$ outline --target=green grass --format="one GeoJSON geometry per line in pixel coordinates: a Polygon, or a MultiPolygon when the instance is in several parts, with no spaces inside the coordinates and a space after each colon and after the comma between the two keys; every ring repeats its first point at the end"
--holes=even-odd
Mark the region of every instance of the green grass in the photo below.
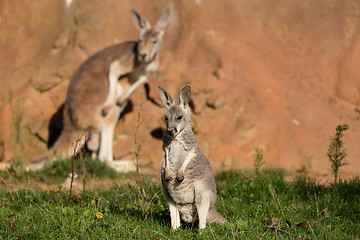
{"type": "MultiPolygon", "coordinates": [[[[65,180],[69,175],[72,171],[72,159],[59,159],[59,160],[46,164],[42,169],[35,171],[26,171],[22,165],[18,164],[12,165],[10,169],[6,170],[0,170],[0,177],[5,179],[11,178],[21,182],[24,181],[29,181],[33,180],[51,184],[59,183],[65,180]]],[[[86,170],[85,175],[87,179],[91,178],[94,176],[102,178],[103,177],[108,177],[114,179],[119,177],[124,176],[124,174],[116,172],[113,168],[109,167],[106,163],[96,159],[87,158],[85,166],[86,166],[86,170]]],[[[82,164],[81,160],[75,159],[74,164],[74,171],[82,175],[82,164]]]]}
{"type": "Polygon", "coordinates": [[[291,182],[284,181],[285,172],[272,170],[264,170],[262,175],[247,172],[233,171],[219,173],[216,177],[218,192],[217,208],[230,222],[223,226],[214,224],[199,232],[197,222],[190,224],[184,224],[176,231],[171,231],[169,214],[163,194],[161,185],[145,179],[145,186],[146,198],[143,197],[133,179],[133,184],[119,185],[110,189],[92,189],[86,191],[86,199],[82,201],[69,201],[69,192],[60,188],[56,191],[26,190],[11,192],[0,190],[0,239],[16,239],[20,235],[26,239],[360,239],[360,181],[356,179],[352,181],[342,181],[328,186],[318,185],[306,178],[298,178],[291,182]],[[277,223],[277,229],[268,228],[269,220],[277,223]],[[102,219],[96,216],[97,212],[103,213],[102,219]],[[295,226],[303,222],[303,227],[295,226]],[[308,220],[308,225],[304,224],[308,220]]]}

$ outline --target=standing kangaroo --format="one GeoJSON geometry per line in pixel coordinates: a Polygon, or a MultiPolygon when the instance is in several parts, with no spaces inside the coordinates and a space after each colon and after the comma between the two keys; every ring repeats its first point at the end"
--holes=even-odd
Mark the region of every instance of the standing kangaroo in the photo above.
{"type": "Polygon", "coordinates": [[[209,161],[203,154],[200,149],[191,127],[191,111],[189,105],[191,94],[191,88],[188,86],[183,88],[179,95],[180,104],[176,104],[164,88],[159,87],[161,100],[168,110],[165,116],[166,128],[163,137],[163,149],[165,154],[162,160],[161,173],[161,178],[165,197],[169,207],[171,220],[171,225],[172,229],[177,229],[180,225],[180,220],[179,211],[182,215],[182,219],[186,222],[192,222],[197,212],[199,220],[199,229],[204,229],[207,223],[219,223],[223,224],[228,221],[218,213],[215,207],[216,197],[216,184],[209,161]]]}
{"type": "Polygon", "coordinates": [[[96,53],[87,59],[75,72],[70,82],[67,93],[64,109],[64,125],[62,133],[54,147],[60,156],[68,156],[76,152],[86,143],[89,150],[98,154],[99,159],[111,163],[113,160],[113,154],[112,150],[114,129],[121,113],[124,109],[130,97],[139,85],[146,82],[149,75],[153,72],[157,70],[159,64],[158,53],[161,47],[164,31],[169,19],[170,12],[168,8],[153,28],[148,21],[132,9],[132,17],[135,24],[140,30],[139,40],[122,43],[108,47],[96,53]],[[87,132],[87,137],[79,140],[78,149],[74,149],[73,143],[81,130],[87,132]]]}

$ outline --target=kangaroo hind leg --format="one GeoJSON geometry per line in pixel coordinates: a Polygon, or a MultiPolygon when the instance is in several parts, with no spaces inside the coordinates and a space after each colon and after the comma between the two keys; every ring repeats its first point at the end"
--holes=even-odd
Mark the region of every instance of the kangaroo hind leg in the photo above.
{"type": "Polygon", "coordinates": [[[106,162],[111,163],[113,162],[113,140],[114,132],[118,118],[121,112],[122,108],[121,108],[117,106],[113,106],[110,110],[108,115],[104,118],[104,123],[102,131],[101,129],[101,134],[99,154],[99,159],[106,162]]]}
{"type": "Polygon", "coordinates": [[[86,143],[87,148],[92,152],[92,156],[91,156],[93,159],[96,158],[98,151],[100,147],[100,134],[98,133],[90,133],[90,136],[86,143]]]}
{"type": "Polygon", "coordinates": [[[169,207],[171,222],[171,227],[174,231],[175,230],[180,227],[180,215],[175,202],[169,199],[167,199],[167,202],[169,207]]]}
{"type": "Polygon", "coordinates": [[[204,229],[206,226],[206,222],[210,206],[211,198],[211,191],[208,190],[204,185],[200,183],[196,186],[195,187],[195,202],[198,214],[199,220],[199,229],[204,229]]]}

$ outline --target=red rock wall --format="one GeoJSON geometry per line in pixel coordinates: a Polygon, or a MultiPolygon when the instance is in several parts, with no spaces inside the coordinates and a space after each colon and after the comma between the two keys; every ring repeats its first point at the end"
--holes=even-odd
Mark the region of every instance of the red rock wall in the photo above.
{"type": "MultiPolygon", "coordinates": [[[[360,67],[360,3],[356,1],[309,1],[305,0],[293,1],[280,0],[262,1],[213,0],[181,1],[152,0],[148,1],[132,0],[123,1],[111,0],[100,1],[74,0],[68,7],[65,1],[42,1],[16,0],[0,2],[0,111],[0,156],[5,161],[9,161],[17,155],[28,161],[46,152],[47,141],[49,133],[49,124],[53,127],[59,124],[53,117],[64,101],[68,83],[73,72],[88,56],[109,45],[128,40],[136,39],[138,32],[131,19],[130,9],[134,8],[153,24],[167,7],[171,7],[171,18],[164,39],[161,70],[149,80],[150,94],[160,105],[157,86],[162,85],[177,99],[178,92],[184,85],[192,85],[194,107],[193,126],[202,149],[215,168],[225,167],[252,168],[254,147],[264,148],[266,166],[279,167],[294,171],[305,170],[315,174],[330,173],[330,167],[326,155],[330,137],[334,135],[337,124],[348,123],[351,127],[345,134],[344,142],[349,154],[347,161],[351,164],[340,169],[342,173],[360,175],[360,67]],[[14,121],[20,118],[21,125],[16,132],[14,121]],[[16,141],[17,131],[20,136],[16,141]]],[[[161,117],[167,110],[146,99],[145,88],[139,88],[132,98],[133,108],[119,123],[116,130],[114,153],[116,157],[131,158],[128,152],[133,150],[133,134],[141,103],[143,124],[137,137],[142,146],[140,154],[143,160],[154,160],[154,168],[159,168],[162,154],[161,140],[155,138],[159,129],[165,127],[161,117]]]]}

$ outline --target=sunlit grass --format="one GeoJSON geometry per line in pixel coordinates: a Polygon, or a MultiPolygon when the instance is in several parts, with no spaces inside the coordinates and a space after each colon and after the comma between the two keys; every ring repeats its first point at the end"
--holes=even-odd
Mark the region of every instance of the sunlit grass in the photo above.
{"type": "Polygon", "coordinates": [[[230,171],[219,173],[216,177],[218,192],[217,208],[219,212],[229,220],[228,225],[211,225],[199,233],[197,222],[190,224],[183,224],[178,231],[171,231],[169,214],[163,194],[161,185],[148,180],[144,181],[147,198],[143,197],[136,183],[116,186],[109,189],[87,189],[85,199],[81,200],[74,198],[69,202],[69,191],[60,188],[56,191],[24,190],[13,192],[0,191],[0,214],[1,218],[0,231],[0,236],[5,239],[19,238],[19,234],[26,239],[172,239],[274,239],[278,238],[291,239],[360,239],[360,182],[356,179],[352,181],[343,181],[330,185],[318,185],[306,178],[298,178],[291,182],[285,182],[284,177],[284,172],[275,170],[264,170],[261,177],[251,172],[230,171]]]}

